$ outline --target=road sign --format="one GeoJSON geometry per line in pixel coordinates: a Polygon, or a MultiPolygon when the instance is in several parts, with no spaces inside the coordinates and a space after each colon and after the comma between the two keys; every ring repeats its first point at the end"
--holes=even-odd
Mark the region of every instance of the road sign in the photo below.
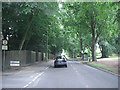
{"type": "Polygon", "coordinates": [[[7,45],[8,43],[8,41],[7,40],[3,40],[2,43],[3,45],[7,45]]]}
{"type": "Polygon", "coordinates": [[[19,61],[10,61],[10,63],[14,63],[19,64],[21,62],[19,61]]]}
{"type": "Polygon", "coordinates": [[[2,70],[4,71],[5,63],[5,50],[8,50],[8,45],[7,47],[8,41],[4,39],[3,41],[2,39],[2,50],[4,50],[3,53],[3,66],[2,70]]]}
{"type": "Polygon", "coordinates": [[[10,66],[20,66],[20,61],[10,61],[10,66]]]}
{"type": "Polygon", "coordinates": [[[10,66],[20,66],[20,64],[10,64],[10,66]]]}
{"type": "Polygon", "coordinates": [[[8,50],[8,46],[6,45],[2,45],[2,50],[8,50]]]}

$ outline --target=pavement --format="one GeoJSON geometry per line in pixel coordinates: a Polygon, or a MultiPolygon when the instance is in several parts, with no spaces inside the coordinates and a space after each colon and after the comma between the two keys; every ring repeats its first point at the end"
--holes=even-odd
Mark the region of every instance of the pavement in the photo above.
{"type": "Polygon", "coordinates": [[[100,58],[96,60],[98,61],[117,61],[118,63],[119,57],[114,57],[112,58],[100,58]]]}
{"type": "Polygon", "coordinates": [[[84,64],[83,64],[79,61],[68,61],[68,66],[67,68],[63,67],[54,68],[54,62],[52,59],[51,61],[42,63],[38,63],[34,65],[26,67],[21,70],[12,72],[4,72],[2,78],[2,87],[5,88],[118,88],[118,77],[115,75],[105,72],[102,71],[84,64]]]}

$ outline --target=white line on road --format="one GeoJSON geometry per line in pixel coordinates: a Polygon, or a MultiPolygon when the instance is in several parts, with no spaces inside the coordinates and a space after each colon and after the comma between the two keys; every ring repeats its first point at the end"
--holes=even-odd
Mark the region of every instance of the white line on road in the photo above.
{"type": "Polygon", "coordinates": [[[48,67],[44,68],[46,69],[50,68],[48,67]]]}
{"type": "Polygon", "coordinates": [[[87,65],[84,65],[84,66],[92,69],[97,70],[97,69],[87,65]]]}
{"type": "MultiPolygon", "coordinates": [[[[38,74],[40,73],[36,73],[37,75],[33,80],[23,87],[26,88],[27,87],[37,79],[45,72],[41,72],[43,73],[38,74]]],[[[45,70],[46,70],[50,67],[46,67],[45,70]]],[[[33,76],[32,76],[30,77],[35,77],[33,76]]]]}
{"type": "Polygon", "coordinates": [[[43,72],[39,74],[33,79],[33,80],[23,87],[26,88],[27,87],[32,83],[43,74],[45,73],[43,72]]]}
{"type": "Polygon", "coordinates": [[[37,86],[39,82],[41,79],[42,78],[39,78],[34,82],[33,87],[37,86]]]}
{"type": "Polygon", "coordinates": [[[36,73],[33,75],[29,77],[32,78],[39,74],[40,73],[36,73]]]}
{"type": "Polygon", "coordinates": [[[78,73],[77,68],[76,68],[72,66],[73,70],[77,73],[78,73]]]}

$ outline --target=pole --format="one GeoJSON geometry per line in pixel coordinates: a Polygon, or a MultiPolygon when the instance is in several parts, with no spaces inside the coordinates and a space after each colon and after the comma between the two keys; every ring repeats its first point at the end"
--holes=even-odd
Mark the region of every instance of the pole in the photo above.
{"type": "Polygon", "coordinates": [[[3,52],[3,70],[4,72],[5,64],[5,49],[3,52]]]}
{"type": "Polygon", "coordinates": [[[47,61],[48,59],[48,29],[47,31],[47,61]]]}

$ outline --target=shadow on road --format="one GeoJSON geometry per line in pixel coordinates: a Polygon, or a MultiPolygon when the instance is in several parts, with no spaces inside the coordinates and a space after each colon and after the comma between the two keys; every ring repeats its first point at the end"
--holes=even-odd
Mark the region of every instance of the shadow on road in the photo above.
{"type": "Polygon", "coordinates": [[[53,66],[48,67],[51,68],[65,68],[65,66],[59,66],[55,67],[53,66]]]}

